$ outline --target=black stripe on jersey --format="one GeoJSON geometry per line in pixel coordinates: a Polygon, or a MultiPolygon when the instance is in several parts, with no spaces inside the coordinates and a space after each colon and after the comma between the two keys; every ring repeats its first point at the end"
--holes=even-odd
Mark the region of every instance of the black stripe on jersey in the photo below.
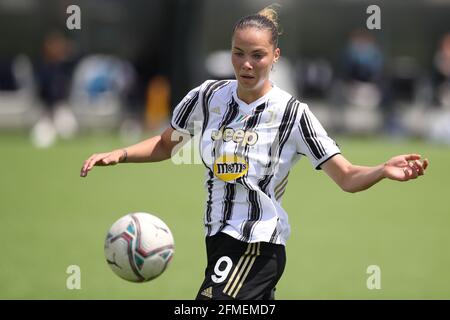
{"type": "Polygon", "coordinates": [[[243,224],[242,229],[242,233],[241,240],[247,242],[250,238],[254,227],[261,217],[261,210],[262,212],[261,206],[259,202],[258,192],[256,190],[250,189],[248,195],[248,200],[250,204],[248,213],[249,219],[243,224]]]}
{"type": "Polygon", "coordinates": [[[237,116],[239,112],[239,106],[236,101],[235,102],[233,95],[231,99],[232,100],[228,103],[227,107],[228,106],[227,110],[221,122],[220,127],[221,128],[230,124],[237,116]]]}
{"type": "MultiPolygon", "coordinates": [[[[249,203],[248,216],[248,220],[243,225],[241,229],[241,240],[247,242],[250,238],[253,228],[256,222],[260,219],[262,210],[258,194],[256,190],[247,182],[247,175],[243,176],[245,177],[241,177],[235,181],[245,186],[248,190],[248,196],[247,200],[249,203]]],[[[243,129],[245,131],[250,130],[256,128],[259,123],[261,119],[262,113],[268,105],[268,102],[267,102],[260,105],[255,108],[254,113],[246,122],[243,129]]],[[[247,144],[242,151],[242,145],[238,145],[236,150],[236,154],[239,155],[242,153],[242,157],[245,158],[246,162],[249,163],[248,157],[248,153],[249,147],[247,144]]]]}
{"type": "Polygon", "coordinates": [[[278,225],[279,217],[277,220],[277,224],[274,229],[274,232],[273,232],[269,241],[271,243],[275,243],[277,238],[278,238],[279,231],[278,229],[278,225]]]}
{"type": "MultiPolygon", "coordinates": [[[[233,206],[236,193],[236,185],[229,183],[225,183],[225,189],[222,210],[222,216],[221,225],[219,228],[219,233],[226,225],[226,221],[231,219],[233,206]]],[[[227,106],[228,107],[219,125],[219,130],[229,125],[236,117],[239,113],[239,106],[234,99],[233,96],[227,106]]],[[[215,158],[216,150],[220,150],[224,140],[220,139],[214,143],[212,153],[215,158]]]]}
{"type": "MultiPolygon", "coordinates": [[[[258,185],[263,192],[267,194],[267,188],[274,175],[275,168],[278,163],[282,153],[283,148],[291,133],[297,118],[298,108],[299,104],[295,98],[291,97],[287,104],[276,135],[271,147],[269,150],[269,162],[266,167],[266,173],[263,178],[259,181],[258,185]]],[[[275,242],[278,236],[276,227],[269,242],[275,242]]],[[[287,179],[288,173],[283,181],[287,184],[287,179]]]]}
{"type": "Polygon", "coordinates": [[[247,130],[252,129],[254,129],[260,121],[261,119],[262,112],[264,111],[268,104],[268,102],[266,102],[256,107],[253,115],[248,119],[246,124],[247,130]]]}
{"type": "Polygon", "coordinates": [[[186,125],[188,121],[188,120],[192,114],[198,101],[199,95],[199,90],[195,92],[194,96],[187,100],[181,108],[181,109],[175,120],[175,122],[180,128],[185,129],[186,129],[186,125]]]}
{"type": "Polygon", "coordinates": [[[218,232],[222,231],[227,224],[227,221],[231,219],[235,196],[236,196],[236,184],[229,183],[225,183],[225,190],[223,206],[223,213],[221,223],[221,225],[218,232]]]}
{"type": "Polygon", "coordinates": [[[287,120],[286,122],[281,124],[280,132],[279,151],[278,156],[280,156],[283,148],[290,135],[296,119],[297,117],[298,108],[298,104],[299,103],[294,100],[293,100],[287,109],[289,109],[287,112],[287,120]]]}
{"type": "Polygon", "coordinates": [[[322,144],[318,138],[310,117],[306,112],[305,114],[307,123],[308,123],[309,128],[310,128],[314,138],[319,150],[322,154],[322,156],[326,154],[325,150],[322,144]]]}
{"type": "Polygon", "coordinates": [[[300,132],[305,143],[308,147],[311,153],[317,160],[322,158],[325,154],[324,148],[318,139],[314,129],[311,124],[311,122],[308,116],[304,110],[300,120],[300,132]]]}
{"type": "Polygon", "coordinates": [[[298,103],[295,98],[291,97],[287,104],[276,135],[271,147],[269,150],[269,161],[266,167],[265,174],[263,178],[259,181],[258,185],[263,192],[267,194],[267,189],[274,174],[274,170],[279,160],[284,146],[290,135],[296,119],[298,111],[298,103]]]}
{"type": "MultiPolygon", "coordinates": [[[[268,103],[261,103],[263,104],[257,106],[253,111],[253,115],[246,120],[244,125],[243,128],[244,132],[255,128],[259,122],[260,122],[262,113],[265,109],[267,107],[268,103]]],[[[244,157],[248,162],[248,157],[247,155],[249,147],[248,145],[247,145],[243,147],[239,142],[236,146],[235,150],[235,154],[244,157]]]]}
{"type": "Polygon", "coordinates": [[[202,106],[203,114],[204,118],[203,121],[202,134],[204,133],[209,117],[209,109],[207,103],[208,100],[212,93],[212,87],[216,85],[218,81],[213,81],[207,85],[203,93],[202,106]]]}
{"type": "Polygon", "coordinates": [[[341,152],[337,152],[323,159],[320,163],[316,165],[316,170],[321,170],[321,166],[326,162],[335,156],[339,154],[341,154],[341,152]]]}
{"type": "MultiPolygon", "coordinates": [[[[239,113],[239,106],[234,99],[234,97],[232,97],[230,101],[227,105],[227,109],[219,125],[219,130],[221,130],[228,126],[237,116],[239,113]]],[[[223,139],[219,139],[215,141],[214,141],[211,153],[214,159],[217,152],[217,150],[221,150],[223,142],[223,139]]]]}
{"type": "MultiPolygon", "coordinates": [[[[202,101],[203,113],[204,117],[203,121],[202,134],[203,135],[206,128],[208,124],[209,118],[209,104],[214,94],[223,87],[227,85],[231,81],[214,81],[208,84],[205,88],[202,101]]],[[[211,228],[210,221],[211,223],[212,200],[212,195],[214,172],[203,162],[209,171],[209,178],[207,182],[208,188],[208,195],[207,206],[205,216],[206,220],[205,225],[207,228],[207,235],[209,236],[211,233],[211,228]]]]}
{"type": "Polygon", "coordinates": [[[203,104],[203,112],[204,118],[203,122],[202,135],[206,129],[208,125],[209,117],[209,104],[214,94],[219,90],[230,83],[230,81],[223,80],[221,81],[215,81],[208,84],[204,92],[202,104],[203,104]]]}
{"type": "Polygon", "coordinates": [[[206,183],[207,185],[208,196],[207,205],[205,216],[206,218],[205,225],[207,228],[207,235],[209,236],[211,232],[211,226],[210,224],[211,220],[212,200],[212,196],[213,180],[214,176],[213,172],[209,169],[209,178],[206,183]]]}

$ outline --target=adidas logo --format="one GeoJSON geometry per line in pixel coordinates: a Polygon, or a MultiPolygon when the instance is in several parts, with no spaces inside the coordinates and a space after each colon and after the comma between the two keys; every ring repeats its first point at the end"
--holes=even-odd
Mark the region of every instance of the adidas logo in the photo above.
{"type": "Polygon", "coordinates": [[[214,107],[216,108],[211,109],[211,113],[219,114],[220,116],[220,108],[218,107],[214,107]]]}
{"type": "Polygon", "coordinates": [[[205,289],[201,292],[201,295],[203,295],[209,298],[212,298],[212,287],[209,287],[205,289]]]}

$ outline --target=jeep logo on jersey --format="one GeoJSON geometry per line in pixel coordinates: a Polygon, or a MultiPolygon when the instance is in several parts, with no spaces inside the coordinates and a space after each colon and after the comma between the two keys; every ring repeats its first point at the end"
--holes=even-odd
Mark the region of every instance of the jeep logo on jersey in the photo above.
{"type": "Polygon", "coordinates": [[[256,143],[258,139],[258,135],[255,131],[249,130],[245,131],[241,129],[235,130],[231,128],[223,128],[219,130],[212,130],[211,138],[215,141],[222,139],[226,142],[232,141],[239,144],[243,146],[247,145],[252,146],[256,143]]]}
{"type": "Polygon", "coordinates": [[[229,182],[235,180],[240,177],[244,176],[248,170],[248,164],[246,160],[236,155],[223,155],[215,160],[213,169],[216,177],[226,182],[229,182]]]}

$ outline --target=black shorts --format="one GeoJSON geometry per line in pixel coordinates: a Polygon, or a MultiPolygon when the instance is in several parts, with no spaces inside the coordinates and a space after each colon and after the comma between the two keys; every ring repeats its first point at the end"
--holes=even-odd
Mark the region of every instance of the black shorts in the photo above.
{"type": "Polygon", "coordinates": [[[286,262],[285,245],[266,243],[268,242],[248,243],[240,241],[224,233],[219,233],[213,236],[206,237],[207,258],[208,260],[207,267],[205,271],[205,278],[196,297],[197,300],[228,300],[232,299],[243,300],[274,300],[275,286],[283,273],[286,262]]]}

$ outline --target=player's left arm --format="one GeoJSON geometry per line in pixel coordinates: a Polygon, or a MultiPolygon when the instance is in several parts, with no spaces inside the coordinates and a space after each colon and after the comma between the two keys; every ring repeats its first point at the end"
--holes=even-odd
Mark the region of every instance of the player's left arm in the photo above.
{"type": "Polygon", "coordinates": [[[420,155],[416,154],[399,155],[394,157],[382,164],[372,167],[354,165],[343,156],[341,154],[337,154],[320,166],[340,187],[344,191],[353,193],[365,190],[369,188],[380,181],[385,178],[398,181],[407,181],[418,177],[424,175],[425,171],[429,164],[428,159],[422,160],[420,155]]]}

